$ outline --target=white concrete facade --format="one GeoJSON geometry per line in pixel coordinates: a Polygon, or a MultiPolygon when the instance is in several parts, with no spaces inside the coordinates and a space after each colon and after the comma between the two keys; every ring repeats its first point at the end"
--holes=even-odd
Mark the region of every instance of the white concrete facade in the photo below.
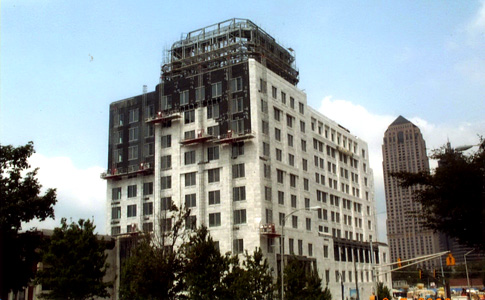
{"type": "MultiPolygon", "coordinates": [[[[292,254],[315,262],[324,286],[327,281],[334,299],[341,299],[341,282],[343,281],[345,299],[354,296],[356,287],[356,274],[361,297],[368,297],[373,289],[371,260],[368,255],[369,242],[377,239],[373,175],[370,165],[367,144],[336,123],[308,106],[305,93],[253,59],[248,59],[249,83],[245,91],[249,92],[250,102],[251,137],[244,142],[244,154],[234,155],[232,144],[216,143],[217,139],[189,145],[181,145],[185,132],[191,130],[198,132],[216,124],[216,120],[207,118],[207,107],[195,108],[195,121],[185,125],[183,118],[173,122],[170,127],[155,126],[155,166],[153,175],[126,177],[120,180],[108,179],[106,208],[109,213],[107,226],[114,234],[125,233],[135,225],[137,230],[151,227],[157,232],[166,213],[162,208],[162,198],[170,197],[177,207],[185,206],[186,195],[196,195],[190,209],[198,224],[206,224],[214,240],[218,242],[221,252],[240,252],[239,246],[250,252],[259,246],[276,272],[280,241],[277,237],[273,239],[259,232],[262,225],[274,223],[277,234],[281,234],[281,220],[298,209],[285,224],[285,255],[292,254]],[[209,192],[220,192],[219,203],[209,204],[209,192]],[[209,159],[207,150],[217,146],[219,153],[218,159],[209,159]],[[143,196],[143,183],[153,183],[153,193],[143,196]],[[121,199],[112,200],[112,193],[114,188],[121,188],[121,199]],[[162,157],[170,155],[170,167],[162,168],[162,157]],[[137,186],[136,196],[128,197],[128,186],[137,186]],[[161,145],[163,136],[170,136],[170,148],[161,145]],[[241,176],[234,176],[234,165],[245,165],[237,170],[245,173],[241,176]],[[190,154],[189,164],[185,160],[185,152],[195,151],[195,161],[190,154]],[[171,187],[167,189],[161,178],[171,178],[171,187]],[[136,207],[136,214],[131,211],[132,217],[128,217],[128,207],[136,207]],[[153,211],[142,209],[148,203],[153,203],[153,211]],[[114,218],[113,208],[119,208],[122,213],[114,218]],[[209,177],[219,172],[218,180],[209,181],[209,177]],[[187,174],[195,174],[194,184],[185,181],[194,178],[187,174]],[[320,211],[305,210],[319,205],[320,211]]],[[[389,263],[389,254],[386,244],[374,244],[374,250],[378,249],[378,263],[389,263]]],[[[389,274],[378,278],[389,287],[391,278],[389,274]]]]}

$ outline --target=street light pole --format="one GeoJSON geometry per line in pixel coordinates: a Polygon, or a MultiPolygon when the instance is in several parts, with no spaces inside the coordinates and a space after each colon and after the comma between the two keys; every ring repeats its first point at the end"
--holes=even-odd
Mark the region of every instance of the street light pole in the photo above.
{"type": "Polygon", "coordinates": [[[281,275],[281,300],[284,300],[284,230],[286,222],[286,221],[290,216],[299,211],[305,210],[309,210],[309,211],[317,209],[319,209],[322,207],[316,206],[313,207],[296,209],[289,213],[282,221],[282,234],[280,239],[281,255],[280,261],[281,275]]]}
{"type": "Polygon", "coordinates": [[[467,280],[468,290],[467,299],[470,299],[471,297],[471,288],[470,283],[468,270],[467,265],[466,256],[475,250],[476,249],[473,249],[464,254],[464,259],[466,271],[467,280]]]}

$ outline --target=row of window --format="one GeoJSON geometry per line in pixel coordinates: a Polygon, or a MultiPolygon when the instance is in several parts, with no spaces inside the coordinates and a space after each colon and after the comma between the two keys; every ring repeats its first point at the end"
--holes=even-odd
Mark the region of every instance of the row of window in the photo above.
{"type": "MultiPolygon", "coordinates": [[[[260,77],[260,82],[259,91],[264,94],[268,93],[267,92],[267,81],[266,81],[261,78],[260,77]]],[[[280,95],[280,99],[282,104],[287,105],[287,96],[285,92],[281,90],[280,95]]],[[[272,99],[273,97],[276,101],[278,97],[278,88],[274,86],[272,86],[271,93],[272,99]]],[[[289,96],[289,105],[291,109],[295,109],[295,101],[294,97],[289,96]]],[[[298,102],[298,106],[299,112],[300,114],[304,114],[304,103],[300,102],[298,102]]]]}

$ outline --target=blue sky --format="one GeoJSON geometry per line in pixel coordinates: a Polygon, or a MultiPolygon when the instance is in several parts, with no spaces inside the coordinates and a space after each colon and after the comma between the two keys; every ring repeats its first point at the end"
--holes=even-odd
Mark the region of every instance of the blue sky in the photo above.
{"type": "MultiPolygon", "coordinates": [[[[58,217],[94,217],[100,231],[104,233],[104,183],[99,178],[99,172],[106,167],[109,103],[141,93],[145,83],[151,91],[158,82],[164,51],[184,33],[234,17],[251,19],[283,45],[294,49],[300,74],[299,88],[305,90],[310,105],[341,124],[369,143],[374,171],[378,212],[385,211],[382,177],[380,147],[385,128],[399,115],[403,115],[421,128],[430,149],[439,147],[449,138],[454,145],[477,143],[477,134],[485,134],[485,1],[205,1],[65,1],[3,0],[1,4],[0,49],[0,137],[2,144],[21,145],[33,139],[37,152],[34,165],[41,166],[40,177],[45,186],[57,187],[60,195],[56,211],[58,217]]],[[[384,214],[379,214],[380,238],[385,239],[384,214]]]]}

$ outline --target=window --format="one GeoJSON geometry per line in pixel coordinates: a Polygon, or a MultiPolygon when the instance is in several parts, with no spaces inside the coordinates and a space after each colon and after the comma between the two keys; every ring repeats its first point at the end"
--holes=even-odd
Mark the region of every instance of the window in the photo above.
{"type": "Polygon", "coordinates": [[[232,144],[232,156],[233,158],[237,157],[241,155],[244,155],[244,142],[237,142],[232,144]]]}
{"type": "Polygon", "coordinates": [[[172,202],[171,197],[162,197],[161,200],[161,210],[169,210],[172,206],[172,202]]]}
{"type": "Polygon", "coordinates": [[[195,150],[191,150],[193,151],[188,151],[184,153],[184,163],[185,165],[194,164],[195,162],[196,153],[195,150]]]}
{"type": "Polygon", "coordinates": [[[161,177],[161,187],[162,191],[164,189],[170,189],[171,187],[171,176],[165,176],[161,177]]]}
{"type": "Polygon", "coordinates": [[[148,223],[143,223],[143,231],[146,232],[152,232],[153,230],[153,222],[146,222],[148,223]]]}
{"type": "Polygon", "coordinates": [[[195,139],[195,130],[191,130],[189,131],[185,131],[184,134],[184,139],[186,140],[195,139]]]}
{"type": "Polygon", "coordinates": [[[243,164],[237,164],[232,166],[232,172],[233,178],[237,178],[244,177],[245,175],[245,165],[243,164]]]}
{"type": "Polygon", "coordinates": [[[277,128],[275,128],[275,138],[277,141],[281,141],[281,130],[277,128]]]}
{"type": "Polygon", "coordinates": [[[294,166],[295,164],[295,156],[293,154],[289,154],[288,157],[288,162],[290,166],[294,166]]]}
{"type": "Polygon", "coordinates": [[[167,110],[172,108],[172,96],[170,95],[166,95],[168,96],[163,96],[161,101],[161,109],[163,110],[167,110]]]}
{"type": "Polygon", "coordinates": [[[180,92],[180,105],[185,105],[189,104],[189,90],[185,90],[185,91],[180,92]]]}
{"type": "Polygon", "coordinates": [[[303,255],[303,242],[302,240],[298,240],[298,255],[303,255]]]}
{"type": "Polygon", "coordinates": [[[268,143],[264,142],[263,143],[263,155],[266,156],[270,156],[270,145],[268,143]]]}
{"type": "Polygon", "coordinates": [[[271,187],[269,187],[265,186],[264,189],[264,194],[265,200],[270,201],[272,200],[272,191],[271,187]]]}
{"type": "Polygon", "coordinates": [[[242,91],[243,86],[242,83],[242,77],[238,77],[230,80],[230,88],[231,92],[235,92],[242,91]]]}
{"type": "Polygon", "coordinates": [[[147,182],[143,184],[143,194],[144,196],[148,195],[152,195],[153,193],[153,182],[147,182]]]}
{"type": "Polygon", "coordinates": [[[144,146],[144,155],[145,157],[152,156],[155,154],[155,150],[154,143],[146,143],[144,146]]]}
{"type": "Polygon", "coordinates": [[[283,225],[285,221],[285,214],[283,213],[279,213],[279,225],[282,226],[283,226],[283,225]]]}
{"type": "Polygon", "coordinates": [[[304,201],[305,209],[309,209],[310,207],[310,200],[309,198],[305,198],[304,201]]]}
{"type": "Polygon", "coordinates": [[[269,224],[273,223],[273,211],[270,209],[265,209],[265,215],[266,223],[269,224]]]}
{"type": "Polygon", "coordinates": [[[275,149],[276,153],[276,158],[278,161],[282,161],[282,150],[277,148],[275,149]]]}
{"type": "Polygon", "coordinates": [[[309,180],[306,178],[304,178],[303,181],[304,185],[304,189],[305,191],[309,191],[309,180]]]}
{"type": "Polygon", "coordinates": [[[293,135],[289,134],[288,133],[287,138],[288,146],[293,147],[294,143],[294,140],[293,135]]]}
{"type": "Polygon", "coordinates": [[[211,147],[207,148],[207,153],[208,161],[214,160],[218,160],[219,158],[219,146],[214,146],[216,147],[211,147]]]}
{"type": "Polygon", "coordinates": [[[306,141],[302,139],[301,142],[301,150],[305,152],[306,152],[307,146],[306,141]]]}
{"type": "Polygon", "coordinates": [[[237,97],[239,98],[234,98],[232,101],[231,112],[234,113],[242,112],[243,110],[243,98],[241,97],[237,97]]]}
{"type": "Polygon", "coordinates": [[[276,99],[277,97],[277,88],[273,86],[272,87],[272,97],[276,99]]]}
{"type": "Polygon", "coordinates": [[[160,228],[162,232],[164,232],[171,231],[172,227],[172,219],[170,218],[165,218],[160,220],[160,228]]]}
{"type": "Polygon", "coordinates": [[[234,187],[233,190],[233,201],[239,201],[246,200],[246,193],[245,186],[241,186],[243,187],[234,187]]]}
{"type": "Polygon", "coordinates": [[[186,195],[185,196],[185,204],[186,208],[195,207],[196,205],[196,194],[188,194],[186,195]]]}
{"type": "Polygon", "coordinates": [[[122,218],[121,217],[121,207],[112,207],[112,217],[111,217],[113,220],[118,219],[122,218]]]}
{"type": "Polygon", "coordinates": [[[281,113],[281,110],[280,110],[275,107],[274,110],[274,118],[276,121],[280,121],[281,115],[282,111],[281,113]]]}
{"type": "Polygon", "coordinates": [[[115,116],[115,122],[114,120],[115,126],[123,126],[123,117],[124,117],[123,113],[115,113],[114,118],[115,116]]]}
{"type": "Polygon", "coordinates": [[[139,128],[137,127],[133,127],[129,128],[129,142],[136,141],[138,140],[139,136],[139,128]]]}
{"type": "Polygon", "coordinates": [[[271,169],[270,165],[266,164],[263,164],[264,168],[263,167],[264,173],[264,177],[267,178],[271,178],[271,169]]]}
{"type": "Polygon", "coordinates": [[[306,218],[306,230],[311,231],[311,218],[306,218]]]}
{"type": "Polygon", "coordinates": [[[297,196],[295,195],[291,195],[291,206],[292,208],[296,208],[297,206],[297,196]]]}
{"type": "Polygon", "coordinates": [[[113,139],[115,144],[122,144],[123,142],[123,132],[121,131],[117,131],[113,133],[113,139]]]}
{"type": "Polygon", "coordinates": [[[166,155],[161,157],[161,168],[162,170],[166,169],[170,169],[171,167],[171,155],[166,155]]]}
{"type": "Polygon", "coordinates": [[[294,117],[288,114],[286,115],[287,119],[286,117],[287,121],[287,126],[291,128],[293,127],[293,125],[294,117]]]}
{"type": "Polygon", "coordinates": [[[219,118],[219,103],[213,103],[215,104],[208,105],[207,108],[207,119],[219,118]]]}
{"type": "Polygon", "coordinates": [[[328,245],[324,245],[323,248],[323,252],[324,258],[328,258],[329,252],[329,250],[328,252],[329,248],[328,245]]]}
{"type": "Polygon", "coordinates": [[[219,182],[220,180],[220,168],[216,168],[214,169],[209,169],[208,172],[208,183],[219,182]]]}
{"type": "Polygon", "coordinates": [[[171,135],[166,135],[161,137],[161,147],[163,148],[167,148],[171,147],[171,135]]]}
{"type": "Polygon", "coordinates": [[[308,245],[308,256],[313,256],[313,246],[310,242],[308,245]]]}
{"type": "Polygon", "coordinates": [[[196,185],[196,172],[190,172],[192,173],[188,173],[184,174],[185,180],[185,186],[191,186],[196,185]]]}
{"type": "Polygon", "coordinates": [[[189,110],[184,112],[184,124],[189,124],[195,122],[195,110],[189,110]]]}
{"type": "Polygon", "coordinates": [[[300,131],[303,133],[305,133],[305,122],[304,121],[300,121],[300,131]]]}
{"type": "Polygon", "coordinates": [[[116,187],[118,188],[112,188],[112,200],[117,200],[121,199],[121,187],[116,187]]]}
{"type": "Polygon", "coordinates": [[[292,216],[292,227],[294,228],[298,228],[298,217],[296,216],[292,216]]]}
{"type": "Polygon", "coordinates": [[[222,82],[219,82],[212,84],[211,88],[212,94],[212,98],[219,97],[222,95],[222,82]]]}
{"type": "Polygon", "coordinates": [[[208,195],[209,201],[209,205],[220,204],[220,191],[218,190],[214,190],[216,191],[209,191],[208,195]]]}
{"type": "Polygon", "coordinates": [[[290,238],[289,241],[289,250],[290,254],[292,254],[293,256],[294,252],[294,239],[290,238]]]}
{"type": "Polygon", "coordinates": [[[302,114],[304,114],[304,104],[300,102],[299,103],[299,112],[302,114]]]}
{"type": "Polygon", "coordinates": [[[201,87],[199,87],[195,88],[195,100],[198,102],[203,101],[205,97],[205,87],[203,86],[201,87]]]}
{"type": "Polygon", "coordinates": [[[277,181],[278,183],[282,183],[283,185],[284,181],[284,171],[278,169],[276,170],[277,172],[277,181]]]}
{"type": "Polygon", "coordinates": [[[119,226],[113,226],[111,229],[111,234],[112,236],[119,235],[121,232],[121,227],[119,226]]]}
{"type": "Polygon", "coordinates": [[[135,109],[133,109],[129,111],[129,123],[131,123],[138,122],[139,120],[139,109],[137,108],[135,109]]]}
{"type": "Polygon", "coordinates": [[[209,227],[213,227],[220,226],[221,224],[221,214],[219,213],[210,213],[209,216],[209,227]]]}
{"type": "Polygon", "coordinates": [[[260,87],[259,91],[262,93],[266,93],[267,91],[267,82],[264,80],[260,78],[260,87]]]}
{"type": "Polygon", "coordinates": [[[246,222],[246,211],[245,209],[241,209],[239,210],[234,210],[234,224],[245,224],[246,222]]]}
{"type": "Polygon", "coordinates": [[[148,215],[152,215],[153,213],[153,202],[147,202],[149,203],[144,203],[143,206],[143,214],[144,216],[148,215]]]}
{"type": "Polygon", "coordinates": [[[127,192],[128,198],[136,197],[137,195],[137,186],[135,185],[131,185],[127,187],[127,192]]]}
{"type": "Polygon", "coordinates": [[[303,171],[308,171],[308,163],[307,159],[302,159],[302,165],[303,171]]]}
{"type": "Polygon", "coordinates": [[[263,120],[262,121],[262,133],[265,134],[269,134],[269,123],[263,120]]]}
{"type": "Polygon", "coordinates": [[[137,145],[135,146],[130,146],[128,149],[128,160],[133,160],[138,159],[138,147],[137,145]]]}
{"type": "Polygon", "coordinates": [[[186,229],[188,229],[195,230],[196,228],[196,218],[197,220],[196,216],[188,216],[185,221],[186,223],[186,229]]]}
{"type": "Polygon", "coordinates": [[[137,213],[136,212],[136,205],[128,205],[127,208],[127,217],[136,217],[137,213]]]}
{"type": "Polygon", "coordinates": [[[268,105],[267,101],[266,101],[262,99],[261,100],[261,111],[264,113],[268,113],[268,105]]]}
{"type": "Polygon", "coordinates": [[[231,125],[230,127],[233,132],[240,134],[244,133],[244,119],[240,118],[241,119],[232,120],[230,124],[231,125]]]}
{"type": "Polygon", "coordinates": [[[233,242],[234,253],[237,254],[243,253],[244,251],[244,246],[243,239],[235,239],[233,242]]]}
{"type": "Polygon", "coordinates": [[[286,104],[286,92],[285,94],[282,90],[281,93],[281,102],[284,104],[286,104]]]}
{"type": "Polygon", "coordinates": [[[284,192],[282,191],[278,191],[278,204],[283,205],[284,205],[284,192]]]}
{"type": "Polygon", "coordinates": [[[290,174],[290,186],[292,187],[296,187],[297,176],[293,174],[290,174]]]}
{"type": "Polygon", "coordinates": [[[290,97],[290,106],[293,110],[295,107],[295,99],[292,97],[290,97]]]}

